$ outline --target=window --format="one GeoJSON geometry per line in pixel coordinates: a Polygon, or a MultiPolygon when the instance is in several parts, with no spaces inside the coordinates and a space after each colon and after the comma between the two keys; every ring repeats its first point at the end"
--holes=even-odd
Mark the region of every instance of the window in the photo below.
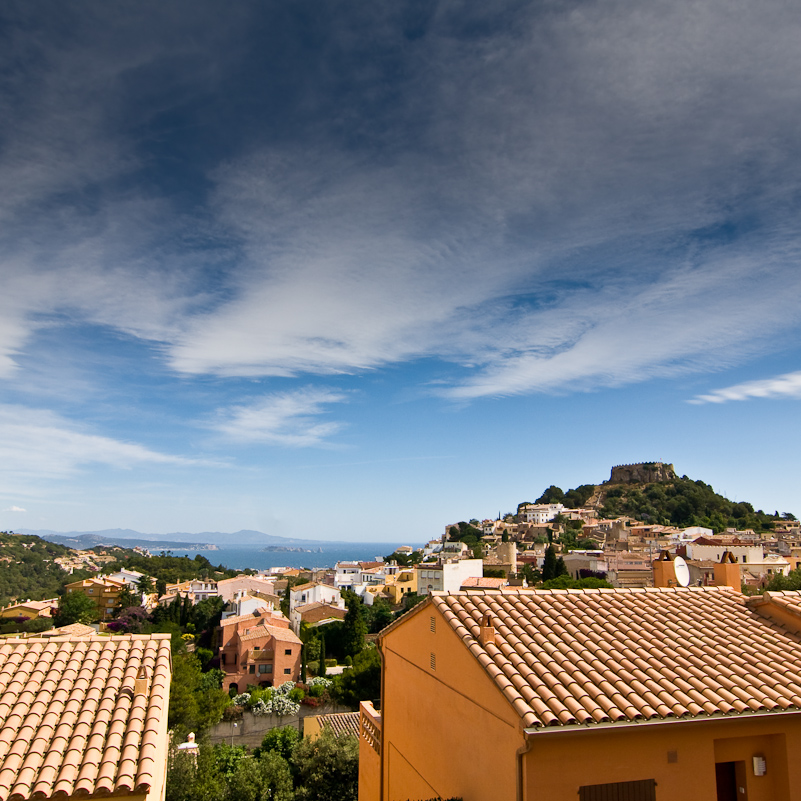
{"type": "Polygon", "coordinates": [[[226,664],[226,655],[227,654],[223,653],[221,655],[221,664],[226,664]]]}
{"type": "Polygon", "coordinates": [[[271,672],[272,666],[273,665],[261,664],[259,666],[259,674],[265,674],[269,672],[271,672]]]}
{"type": "Polygon", "coordinates": [[[654,779],[585,786],[579,788],[579,801],[655,801],[656,797],[655,790],[656,783],[654,779]]]}
{"type": "Polygon", "coordinates": [[[290,648],[286,649],[285,650],[284,654],[289,656],[292,655],[292,649],[290,648]]]}
{"type": "Polygon", "coordinates": [[[283,672],[288,675],[291,674],[291,669],[289,668],[285,668],[283,672]]]}
{"type": "Polygon", "coordinates": [[[253,664],[249,665],[249,671],[247,671],[251,674],[254,674],[255,672],[255,665],[251,665],[253,664]]]}
{"type": "Polygon", "coordinates": [[[253,648],[254,651],[258,651],[260,650],[260,646],[256,645],[254,645],[253,648]]]}

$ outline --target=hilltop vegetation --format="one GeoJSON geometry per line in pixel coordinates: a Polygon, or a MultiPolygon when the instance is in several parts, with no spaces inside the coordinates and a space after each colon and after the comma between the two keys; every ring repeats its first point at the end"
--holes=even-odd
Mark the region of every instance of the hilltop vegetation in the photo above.
{"type": "Polygon", "coordinates": [[[561,502],[568,506],[582,506],[597,490],[601,500],[599,515],[606,518],[628,516],[647,523],[687,527],[696,525],[710,528],[717,534],[728,528],[751,529],[757,532],[770,531],[776,521],[795,518],[790,512],[770,514],[756,509],[749,502],[734,502],[715,492],[711,486],[702,481],[683,476],[664,482],[591,486],[583,485],[566,493],[556,486],[549,487],[537,502],[544,503],[561,502]]]}
{"type": "Polygon", "coordinates": [[[175,556],[166,552],[149,557],[133,551],[129,551],[120,556],[119,560],[104,567],[102,573],[112,573],[123,568],[144,573],[155,579],[158,592],[163,595],[166,585],[194,579],[210,580],[214,581],[235,576],[240,572],[220,565],[215,567],[207,558],[199,554],[192,558],[185,556],[175,556]]]}
{"type": "Polygon", "coordinates": [[[72,551],[64,546],[48,542],[31,535],[18,535],[4,532],[0,534],[0,607],[22,600],[41,600],[54,597],[62,593],[64,585],[67,581],[74,581],[93,575],[88,571],[76,571],[71,577],[55,562],[55,558],[70,556],[72,551]]]}

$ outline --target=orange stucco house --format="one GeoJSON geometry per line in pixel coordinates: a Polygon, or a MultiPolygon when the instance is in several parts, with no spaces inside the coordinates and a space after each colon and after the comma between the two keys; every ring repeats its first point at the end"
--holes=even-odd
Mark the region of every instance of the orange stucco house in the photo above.
{"type": "Polygon", "coordinates": [[[756,801],[787,801],[801,798],[801,593],[787,592],[747,598],[731,587],[543,591],[518,589],[434,594],[382,632],[379,642],[382,658],[382,703],[380,712],[363,702],[360,725],[360,801],[397,801],[457,797],[470,801],[756,801]]]}
{"type": "Polygon", "coordinates": [[[299,681],[302,642],[289,627],[289,620],[277,611],[259,609],[252,613],[223,619],[219,630],[220,652],[220,667],[224,671],[223,688],[227,690],[232,689],[236,692],[245,692],[248,686],[278,686],[286,681],[299,681]]]}

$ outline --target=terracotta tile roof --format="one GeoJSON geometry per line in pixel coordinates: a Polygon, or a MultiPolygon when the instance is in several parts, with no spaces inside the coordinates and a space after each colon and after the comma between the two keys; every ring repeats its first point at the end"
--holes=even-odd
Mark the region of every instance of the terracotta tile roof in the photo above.
{"type": "MultiPolygon", "coordinates": [[[[749,605],[743,595],[727,588],[647,589],[476,592],[432,595],[427,603],[435,605],[516,710],[526,727],[626,722],[647,719],[704,717],[743,713],[801,709],[801,638],[749,605]],[[479,637],[483,616],[488,614],[495,629],[495,641],[482,645],[479,637]]],[[[801,614],[801,593],[778,593],[778,603],[801,614]]],[[[382,637],[402,623],[402,618],[382,632],[382,637]]]]}
{"type": "Polygon", "coordinates": [[[271,632],[274,638],[277,642],[281,642],[297,644],[302,644],[302,641],[295,634],[292,630],[280,628],[272,628],[271,632]]]}
{"type": "Polygon", "coordinates": [[[692,545],[705,545],[718,547],[725,546],[753,546],[752,542],[746,541],[734,536],[718,535],[712,538],[701,536],[692,541],[692,545]]]}
{"type": "Polygon", "coordinates": [[[0,646],[0,800],[118,794],[145,793],[160,782],[159,753],[165,750],[167,711],[171,665],[169,635],[129,636],[73,640],[69,638],[6,640],[0,646]],[[141,672],[148,674],[143,683],[138,677],[141,672]]]}
{"type": "Polygon", "coordinates": [[[335,713],[319,716],[319,720],[322,728],[324,727],[330,729],[337,737],[345,735],[353,735],[359,738],[359,728],[360,712],[349,712],[347,713],[335,713]]]}
{"type": "Polygon", "coordinates": [[[293,586],[291,589],[291,592],[295,592],[308,590],[318,586],[318,582],[306,582],[308,583],[293,586]]]}
{"type": "Polygon", "coordinates": [[[222,620],[220,626],[226,626],[244,621],[253,621],[254,625],[262,621],[266,622],[271,619],[286,620],[279,610],[270,610],[266,608],[261,608],[252,612],[241,615],[228,617],[222,620]]]}
{"type": "Polygon", "coordinates": [[[506,578],[496,577],[469,577],[464,579],[461,585],[462,588],[500,588],[510,584],[506,578]]]}
{"type": "Polygon", "coordinates": [[[240,641],[249,641],[257,639],[262,639],[266,637],[271,637],[279,642],[284,642],[301,643],[299,639],[292,631],[288,629],[263,625],[259,625],[251,628],[244,632],[239,634],[240,641]]]}
{"type": "Polygon", "coordinates": [[[78,623],[74,623],[42,633],[42,636],[46,637],[61,636],[69,636],[73,638],[79,637],[94,636],[98,633],[94,627],[78,623]]]}
{"type": "Polygon", "coordinates": [[[316,603],[312,603],[296,608],[296,612],[304,622],[315,623],[322,620],[337,619],[344,619],[348,611],[330,604],[316,603]]]}

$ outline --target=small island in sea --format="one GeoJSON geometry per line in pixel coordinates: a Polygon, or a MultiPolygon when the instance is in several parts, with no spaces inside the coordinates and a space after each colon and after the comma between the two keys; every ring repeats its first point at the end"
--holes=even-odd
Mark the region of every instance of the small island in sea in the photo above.
{"type": "Polygon", "coordinates": [[[323,553],[323,549],[321,547],[315,548],[306,548],[294,546],[273,545],[259,549],[263,552],[291,552],[314,553],[323,553]]]}

